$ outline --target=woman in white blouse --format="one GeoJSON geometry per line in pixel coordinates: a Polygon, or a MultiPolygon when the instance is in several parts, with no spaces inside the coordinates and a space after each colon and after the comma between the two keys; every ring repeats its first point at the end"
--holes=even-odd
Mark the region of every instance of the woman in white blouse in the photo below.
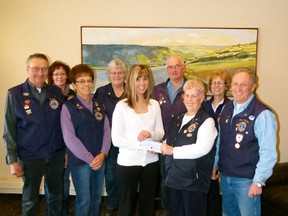
{"type": "Polygon", "coordinates": [[[118,102],[113,113],[112,124],[112,141],[115,146],[119,147],[119,153],[117,161],[118,164],[116,172],[116,176],[120,192],[120,202],[118,212],[119,216],[133,216],[136,204],[136,199],[138,184],[139,186],[139,216],[150,216],[154,214],[154,198],[156,194],[156,189],[158,181],[159,168],[158,159],[158,155],[152,152],[142,149],[140,145],[142,141],[147,140],[160,141],[164,135],[164,131],[163,126],[160,107],[157,101],[151,99],[151,94],[154,86],[152,73],[150,68],[145,65],[133,65],[128,72],[126,82],[124,99],[118,102]]]}

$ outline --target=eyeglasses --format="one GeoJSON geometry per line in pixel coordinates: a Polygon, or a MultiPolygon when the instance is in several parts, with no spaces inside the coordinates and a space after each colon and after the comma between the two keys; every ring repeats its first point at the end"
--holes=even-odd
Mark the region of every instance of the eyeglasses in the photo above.
{"type": "Polygon", "coordinates": [[[118,76],[125,74],[122,72],[110,72],[108,73],[112,76],[120,75],[118,76]]]}
{"type": "Polygon", "coordinates": [[[178,65],[178,64],[174,66],[169,65],[166,67],[168,71],[172,71],[174,69],[178,71],[179,70],[185,65],[181,64],[183,65],[178,65]]]}
{"type": "Polygon", "coordinates": [[[90,84],[91,84],[94,82],[91,80],[77,80],[74,82],[79,83],[82,85],[87,84],[85,83],[90,84]]]}
{"type": "Polygon", "coordinates": [[[210,85],[223,85],[227,83],[224,81],[217,81],[219,82],[214,81],[210,83],[212,84],[210,85]]]}
{"type": "Polygon", "coordinates": [[[41,70],[43,72],[47,72],[48,70],[48,68],[46,67],[41,67],[43,68],[37,67],[29,67],[28,65],[28,69],[29,68],[34,72],[39,72],[41,70]]]}
{"type": "Polygon", "coordinates": [[[56,73],[54,74],[52,75],[54,76],[66,76],[66,73],[56,73]]]}

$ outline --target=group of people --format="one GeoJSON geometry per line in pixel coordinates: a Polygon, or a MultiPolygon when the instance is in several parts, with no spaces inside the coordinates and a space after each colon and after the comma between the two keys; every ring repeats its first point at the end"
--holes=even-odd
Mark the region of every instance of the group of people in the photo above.
{"type": "Polygon", "coordinates": [[[29,56],[26,62],[27,80],[23,83],[8,90],[6,101],[3,136],[6,153],[6,161],[10,166],[11,174],[23,178],[22,205],[23,215],[37,215],[40,184],[44,175],[44,184],[47,215],[68,215],[70,171],[76,194],[75,205],[75,215],[100,215],[100,207],[102,198],[104,178],[107,192],[106,215],[111,216],[117,211],[119,216],[134,216],[137,199],[139,216],[153,216],[157,188],[160,182],[161,193],[162,215],[183,216],[220,215],[261,215],[260,195],[267,179],[272,175],[273,167],[277,160],[276,145],[277,122],[274,113],[254,95],[256,87],[256,75],[245,69],[240,69],[235,72],[231,80],[229,73],[223,70],[214,71],[209,80],[209,88],[213,96],[207,101],[205,84],[197,79],[188,80],[184,78],[186,67],[183,57],[174,55],[167,58],[166,65],[168,80],[155,86],[151,69],[146,65],[136,64],[128,68],[122,60],[114,59],[108,64],[107,73],[109,84],[98,88],[93,96],[94,70],[86,64],[75,65],[71,70],[64,62],[57,61],[50,65],[46,54],[36,53],[29,56]],[[159,149],[148,150],[142,147],[143,142],[156,142],[159,149]],[[225,96],[231,86],[233,101],[225,96]],[[221,205],[220,186],[222,194],[222,208],[221,205]]]}

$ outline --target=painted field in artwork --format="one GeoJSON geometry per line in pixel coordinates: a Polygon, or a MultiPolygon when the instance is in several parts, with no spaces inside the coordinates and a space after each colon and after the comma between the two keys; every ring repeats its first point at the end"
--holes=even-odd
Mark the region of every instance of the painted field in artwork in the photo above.
{"type": "Polygon", "coordinates": [[[186,68],[185,78],[197,78],[206,83],[211,72],[217,69],[225,69],[231,73],[239,68],[247,68],[256,73],[257,53],[257,37],[258,29],[239,29],[235,28],[231,29],[213,28],[129,28],[123,27],[118,28],[104,27],[82,27],[81,32],[82,62],[91,65],[96,71],[97,76],[96,85],[100,86],[108,83],[105,71],[107,65],[113,58],[119,58],[126,62],[128,66],[139,63],[151,66],[156,84],[167,80],[165,64],[167,57],[177,54],[185,58],[186,68]]]}

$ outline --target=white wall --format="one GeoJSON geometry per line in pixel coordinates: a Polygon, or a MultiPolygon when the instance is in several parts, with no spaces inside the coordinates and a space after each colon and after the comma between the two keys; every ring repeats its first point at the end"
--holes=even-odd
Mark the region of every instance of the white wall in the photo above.
{"type": "MultiPolygon", "coordinates": [[[[287,142],[288,138],[287,95],[286,91],[287,87],[288,74],[286,70],[286,53],[288,49],[288,29],[287,25],[288,15],[288,0],[282,0],[273,1],[267,0],[244,0],[240,1],[230,0],[181,0],[177,1],[171,0],[124,0],[120,1],[112,0],[101,1],[97,0],[51,0],[47,1],[31,0],[0,0],[0,24],[1,28],[0,39],[0,63],[1,67],[0,74],[1,79],[0,90],[0,130],[2,135],[3,125],[3,108],[7,89],[24,81],[27,76],[25,69],[26,58],[32,53],[41,52],[48,54],[52,61],[60,59],[72,66],[81,62],[80,27],[86,25],[103,26],[133,26],[190,27],[259,27],[258,56],[258,73],[260,82],[258,93],[262,100],[274,108],[280,121],[279,128],[279,144],[280,162],[288,161],[288,149],[287,142]]],[[[10,175],[9,167],[5,163],[5,151],[0,147],[0,192],[20,192],[21,181],[10,175]]]]}

